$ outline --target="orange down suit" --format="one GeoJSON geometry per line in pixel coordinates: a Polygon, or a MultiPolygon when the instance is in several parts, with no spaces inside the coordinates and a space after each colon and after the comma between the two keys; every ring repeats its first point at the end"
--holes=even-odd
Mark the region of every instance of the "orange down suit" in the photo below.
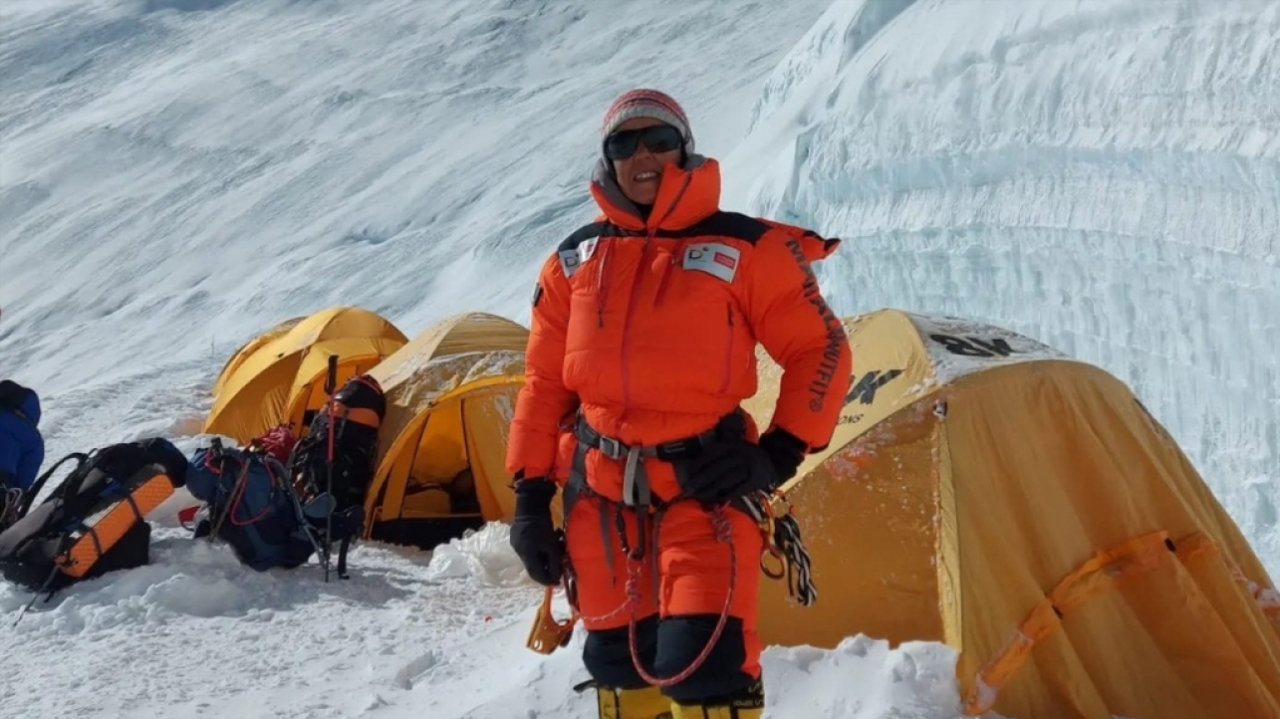
{"type": "MultiPolygon", "coordinates": [[[[569,478],[578,439],[571,428],[579,418],[596,432],[632,446],[653,446],[707,432],[757,391],[756,346],[758,341],[785,370],[773,421],[814,450],[828,444],[850,382],[851,353],[841,324],[820,293],[809,263],[827,256],[838,243],[799,228],[719,210],[720,172],[715,160],[695,156],[684,167],[666,166],[654,205],[645,220],[606,173],[598,170],[590,188],[604,216],[570,236],[542,266],[535,294],[526,360],[526,383],[519,396],[509,439],[507,468],[528,477],[551,477],[563,485],[569,478]]],[[[702,651],[733,587],[721,643],[682,689],[670,686],[666,693],[682,701],[735,692],[759,677],[759,643],[754,631],[762,534],[745,512],[727,511],[734,550],[717,541],[711,515],[699,502],[677,500],[681,491],[671,464],[655,456],[642,460],[654,503],[664,506],[660,526],[638,535],[635,512],[619,512],[625,463],[593,448],[585,453],[585,486],[565,512],[566,543],[580,612],[589,637],[583,660],[600,685],[637,684],[626,642],[632,608],[643,626],[638,654],[660,677],[678,673],[702,651]],[[625,523],[628,544],[651,540],[655,544],[636,567],[637,603],[627,607],[627,562],[617,524],[625,523]],[[671,620],[702,616],[702,629],[671,620]]],[[[748,437],[754,441],[760,432],[748,422],[748,437]]]]}

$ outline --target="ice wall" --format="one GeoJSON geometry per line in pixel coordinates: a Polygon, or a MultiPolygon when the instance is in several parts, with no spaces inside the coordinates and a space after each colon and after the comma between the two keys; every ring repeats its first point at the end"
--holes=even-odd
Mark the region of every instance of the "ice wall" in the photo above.
{"type": "Polygon", "coordinates": [[[725,192],[745,208],[808,225],[847,241],[821,272],[839,312],[851,313],[887,306],[968,316],[1016,329],[1124,378],[1176,437],[1276,575],[1280,570],[1280,218],[1280,5],[1264,2],[1061,2],[1057,0],[895,0],[883,3],[836,3],[768,80],[749,137],[726,164],[735,181],[725,192]]]}

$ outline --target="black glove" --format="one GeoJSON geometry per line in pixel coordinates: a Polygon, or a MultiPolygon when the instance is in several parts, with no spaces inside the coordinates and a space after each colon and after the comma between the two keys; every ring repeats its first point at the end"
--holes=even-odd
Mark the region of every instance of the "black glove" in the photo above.
{"type": "Polygon", "coordinates": [[[676,473],[684,495],[711,504],[719,504],[759,491],[770,492],[793,475],[803,458],[806,446],[803,442],[784,430],[776,429],[761,437],[759,445],[742,438],[721,439],[704,448],[697,457],[682,462],[676,473]]]}
{"type": "Polygon", "coordinates": [[[510,533],[510,544],[520,558],[529,576],[541,585],[554,586],[560,582],[565,551],[563,533],[554,528],[550,507],[557,488],[553,481],[543,478],[517,479],[515,486],[516,506],[510,533]]]}
{"type": "Polygon", "coordinates": [[[794,477],[799,466],[803,462],[807,449],[807,444],[783,428],[775,428],[762,435],[759,441],[760,446],[768,455],[778,476],[777,486],[794,477]]]}

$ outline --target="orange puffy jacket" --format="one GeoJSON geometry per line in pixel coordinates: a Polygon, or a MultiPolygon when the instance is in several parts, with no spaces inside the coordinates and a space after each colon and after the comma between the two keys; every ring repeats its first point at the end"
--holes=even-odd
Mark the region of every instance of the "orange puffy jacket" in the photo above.
{"type": "MultiPolygon", "coordinates": [[[[705,432],[757,389],[756,345],[758,340],[785,371],[772,423],[798,437],[812,450],[828,444],[850,383],[851,353],[842,324],[824,300],[809,264],[830,254],[838,243],[799,228],[719,210],[720,176],[717,161],[695,156],[690,169],[667,166],[647,223],[601,166],[596,172],[590,190],[604,213],[600,220],[573,233],[542,266],[534,295],[531,328],[526,357],[526,382],[519,395],[509,438],[507,468],[528,477],[567,478],[575,440],[569,429],[578,410],[594,430],[633,445],[654,445],[705,432]]],[[[621,495],[622,463],[592,451],[587,455],[587,481],[596,492],[615,500],[621,495]]],[[[645,463],[653,493],[664,500],[679,494],[670,465],[652,458],[645,463]]]]}

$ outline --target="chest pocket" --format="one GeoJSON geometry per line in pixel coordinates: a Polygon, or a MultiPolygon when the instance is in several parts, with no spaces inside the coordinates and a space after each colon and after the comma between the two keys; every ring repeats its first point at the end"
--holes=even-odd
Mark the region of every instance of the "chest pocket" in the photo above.
{"type": "Polygon", "coordinates": [[[670,326],[677,329],[672,334],[693,350],[687,361],[697,368],[697,385],[688,389],[723,393],[730,390],[735,379],[750,367],[753,349],[749,328],[738,308],[737,291],[734,285],[742,263],[741,249],[728,244],[719,242],[699,242],[686,245],[680,251],[680,274],[677,306],[681,308],[677,313],[664,313],[670,326]]]}

